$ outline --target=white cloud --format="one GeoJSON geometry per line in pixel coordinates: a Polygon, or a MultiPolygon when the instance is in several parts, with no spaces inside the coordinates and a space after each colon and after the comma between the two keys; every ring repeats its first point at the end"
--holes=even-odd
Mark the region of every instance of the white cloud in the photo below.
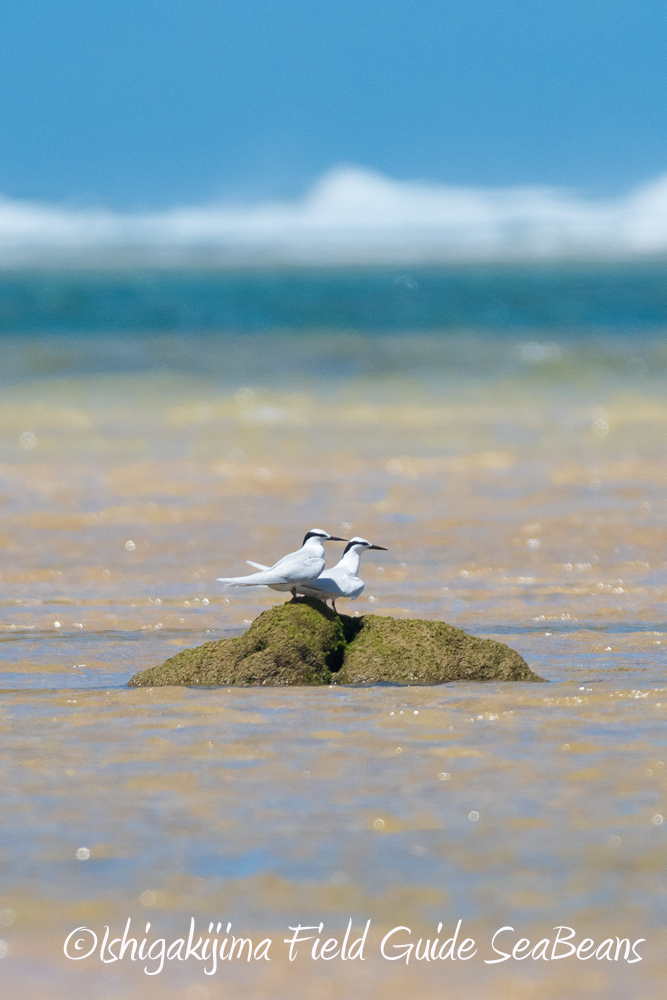
{"type": "Polygon", "coordinates": [[[627,256],[667,251],[667,175],[616,199],[591,200],[554,187],[472,188],[392,180],[372,171],[342,166],[327,173],[300,199],[238,206],[220,204],[135,214],[0,199],[0,262],[6,264],[58,259],[83,262],[116,257],[167,261],[202,257],[243,262],[281,260],[300,262],[340,262],[425,261],[536,256],[627,256]]]}

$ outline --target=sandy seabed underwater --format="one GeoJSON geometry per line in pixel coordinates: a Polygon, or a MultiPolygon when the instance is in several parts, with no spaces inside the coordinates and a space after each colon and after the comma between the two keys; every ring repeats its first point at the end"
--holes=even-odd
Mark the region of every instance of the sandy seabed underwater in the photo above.
{"type": "Polygon", "coordinates": [[[398,275],[13,275],[0,281],[3,369],[0,375],[0,649],[0,939],[0,977],[15,1000],[170,1000],[392,998],[659,1000],[667,975],[666,842],[667,597],[667,288],[657,268],[646,272],[538,274],[528,271],[398,275]],[[362,562],[366,592],[344,611],[440,619],[515,647],[548,683],[304,689],[127,689],[128,677],[183,648],[241,632],[260,611],[284,599],[271,591],[220,594],[214,578],[246,572],[246,558],[268,563],[294,548],[312,525],[389,547],[362,562]],[[192,916],[204,937],[211,922],[244,937],[273,939],[272,961],[222,962],[210,977],[197,959],[168,961],[160,974],[148,977],[139,961],[68,960],[62,951],[66,936],[80,925],[121,937],[128,917],[138,938],[186,938],[192,916]],[[513,959],[490,966],[492,934],[505,924],[515,929],[498,941],[553,939],[560,924],[595,942],[642,939],[641,961],[513,959]],[[395,925],[410,927],[412,940],[450,936],[459,921],[480,949],[471,961],[386,961],[378,942],[395,925]],[[371,919],[365,962],[313,961],[305,948],[291,964],[282,943],[292,924],[324,925],[324,936],[341,937],[351,918],[356,938],[371,919]]]}

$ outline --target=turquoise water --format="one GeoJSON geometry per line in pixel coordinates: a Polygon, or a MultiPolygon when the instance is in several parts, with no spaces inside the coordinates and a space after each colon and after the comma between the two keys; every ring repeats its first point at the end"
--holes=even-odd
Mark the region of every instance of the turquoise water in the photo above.
{"type": "Polygon", "coordinates": [[[186,335],[191,331],[220,330],[237,333],[281,329],[380,331],[397,330],[515,329],[648,330],[667,324],[667,264],[660,262],[624,264],[474,265],[455,268],[413,268],[407,274],[395,268],[356,269],[208,270],[5,272],[0,277],[0,330],[10,333],[128,333],[168,331],[186,335]]]}

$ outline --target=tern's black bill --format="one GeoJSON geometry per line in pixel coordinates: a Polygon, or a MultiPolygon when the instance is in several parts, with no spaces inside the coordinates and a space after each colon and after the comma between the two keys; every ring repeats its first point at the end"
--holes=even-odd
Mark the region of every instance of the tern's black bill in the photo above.
{"type": "Polygon", "coordinates": [[[387,551],[389,550],[385,547],[380,546],[376,545],[370,545],[369,548],[377,550],[387,551]]]}
{"type": "Polygon", "coordinates": [[[326,540],[343,541],[348,541],[347,539],[335,536],[331,536],[326,540]]]}

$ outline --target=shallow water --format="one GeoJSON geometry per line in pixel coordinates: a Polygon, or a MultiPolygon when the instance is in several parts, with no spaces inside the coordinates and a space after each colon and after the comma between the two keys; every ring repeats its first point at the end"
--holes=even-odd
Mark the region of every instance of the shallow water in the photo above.
{"type": "Polygon", "coordinates": [[[163,334],[123,340],[69,334],[5,339],[1,415],[2,568],[0,617],[2,814],[0,919],[7,948],[0,967],[14,997],[218,999],[239,991],[261,997],[552,997],[659,998],[664,991],[665,945],[667,638],[666,509],[667,349],[659,334],[551,330],[547,336],[517,330],[437,333],[163,334]],[[214,577],[244,571],[246,557],[269,563],[295,546],[312,525],[367,538],[390,549],[363,562],[366,591],[349,611],[438,618],[515,646],[548,685],[449,685],[438,688],[247,690],[127,689],[131,674],[206,639],[238,634],[258,612],[282,599],[272,592],[221,595],[214,577]],[[205,933],[210,921],[231,921],[238,935],[274,938],[274,962],[233,963],[208,978],[197,961],[171,962],[154,978],[132,963],[68,962],[61,951],[66,934],[80,925],[121,934],[127,918],[172,939],[186,933],[191,915],[205,933]],[[486,966],[493,931],[507,924],[534,943],[562,923],[576,929],[577,939],[644,938],[642,962],[513,960],[486,966]],[[388,962],[379,955],[379,940],[392,926],[409,925],[415,938],[453,931],[459,918],[481,949],[470,962],[388,962]],[[358,929],[371,918],[366,962],[284,961],[289,924],[325,924],[325,934],[342,935],[350,916],[358,929]]]}

